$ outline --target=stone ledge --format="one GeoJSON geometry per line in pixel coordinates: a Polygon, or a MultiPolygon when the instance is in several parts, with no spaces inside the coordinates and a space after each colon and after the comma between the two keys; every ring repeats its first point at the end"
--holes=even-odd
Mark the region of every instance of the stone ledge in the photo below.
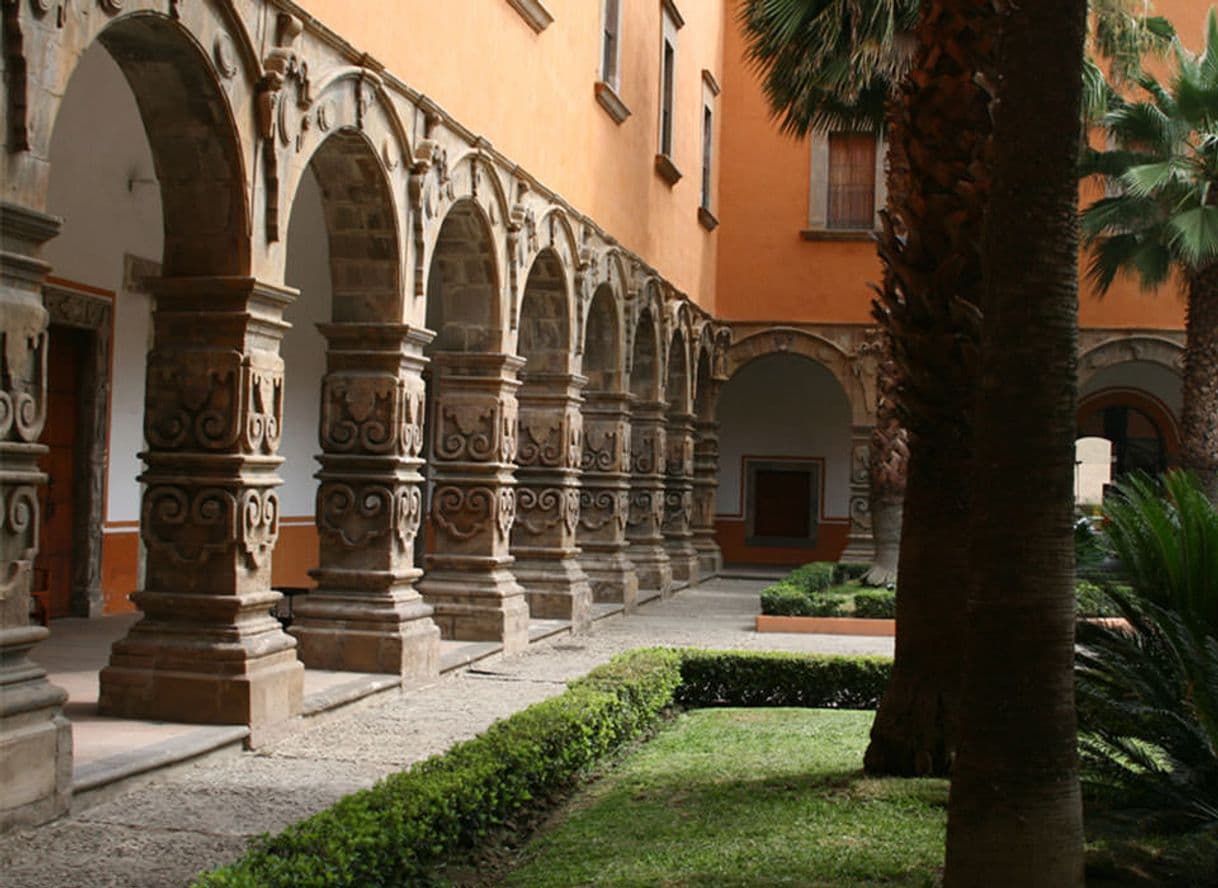
{"type": "Polygon", "coordinates": [[[868,242],[874,241],[875,237],[881,233],[879,230],[855,229],[804,229],[800,231],[800,237],[806,241],[868,242]]]}
{"type": "Polygon", "coordinates": [[[674,185],[682,178],[682,174],[670,157],[665,154],[660,153],[655,156],[655,168],[657,173],[670,187],[674,185]]]}
{"type": "Polygon", "coordinates": [[[719,222],[717,218],[710,210],[705,207],[699,206],[697,213],[698,221],[708,232],[713,230],[718,226],[719,222]]]}
{"type": "Polygon", "coordinates": [[[596,99],[601,106],[618,125],[622,124],[631,114],[630,110],[611,85],[604,81],[597,81],[594,85],[594,91],[596,99]]]}
{"type": "Polygon", "coordinates": [[[509,4],[513,7],[536,33],[542,32],[554,21],[554,17],[540,0],[508,0],[509,4]]]}

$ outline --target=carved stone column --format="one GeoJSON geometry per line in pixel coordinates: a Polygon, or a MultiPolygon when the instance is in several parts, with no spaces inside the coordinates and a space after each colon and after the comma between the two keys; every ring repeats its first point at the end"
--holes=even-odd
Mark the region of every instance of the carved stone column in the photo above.
{"type": "Polygon", "coordinates": [[[640,583],[634,565],[626,554],[627,545],[626,532],[629,511],[631,452],[630,396],[626,394],[595,393],[586,397],[583,410],[584,432],[580,502],[580,518],[577,539],[582,552],[581,561],[591,584],[593,601],[622,603],[628,613],[635,608],[640,583]]]}
{"type": "Polygon", "coordinates": [[[662,529],[664,515],[666,440],[664,401],[636,402],[631,413],[631,464],[630,497],[626,534],[629,544],[627,554],[636,569],[640,589],[654,590],[665,596],[671,593],[672,571],[662,529]]]}
{"type": "Polygon", "coordinates": [[[315,668],[399,674],[410,684],[437,676],[440,632],[431,619],[432,610],[413,585],[423,572],[414,565],[414,541],[422,516],[421,461],[425,391],[421,373],[426,361],[421,352],[433,334],[405,325],[345,323],[318,325],[328,341],[327,374],[322,381],[320,435],[321,448],[316,520],[320,536],[320,567],[310,572],[319,586],[296,604],[291,634],[297,637],[301,661],[315,668]]]}
{"type": "Polygon", "coordinates": [[[665,479],[663,533],[674,580],[694,583],[698,582],[698,554],[693,544],[692,518],[693,514],[694,436],[694,416],[690,414],[675,414],[670,416],[667,428],[667,453],[665,479]]]}
{"type": "Polygon", "coordinates": [[[698,555],[699,575],[704,578],[717,574],[722,568],[722,554],[716,540],[714,521],[718,480],[719,454],[718,423],[712,420],[697,420],[695,429],[693,495],[693,517],[692,521],[693,545],[698,555]]]}
{"type": "Polygon", "coordinates": [[[284,379],[279,347],[286,327],[282,314],[294,293],[242,277],[180,277],[150,281],[156,299],[154,349],[148,354],[144,422],[145,441],[141,533],[146,552],[145,586],[132,596],[144,616],[112,649],[109,665],[100,674],[99,712],[112,716],[172,721],[250,725],[255,735],[301,711],[304,669],[296,656],[296,643],[268,612],[281,595],[271,589],[271,560],[279,529],[278,475],[284,379]]]}
{"type": "Polygon", "coordinates": [[[580,464],[582,455],[583,421],[580,409],[586,378],[577,375],[527,373],[519,395],[519,432],[517,456],[516,519],[511,532],[511,551],[516,560],[512,572],[525,589],[531,617],[571,620],[573,632],[585,631],[591,624],[592,590],[580,562],[576,534],[580,511],[580,464]]]}
{"type": "Polygon", "coordinates": [[[866,564],[872,563],[875,551],[870,510],[870,441],[873,430],[871,426],[851,426],[850,498],[849,503],[850,527],[847,545],[839,559],[843,562],[866,564]]]}
{"type": "Polygon", "coordinates": [[[523,590],[511,571],[510,534],[516,513],[515,464],[518,431],[517,374],[525,361],[514,355],[440,352],[433,357],[434,418],[431,434],[431,496],[430,519],[435,539],[425,559],[427,571],[419,585],[445,638],[461,640],[501,640],[507,654],[527,647],[529,611],[523,590]]]}
{"type": "Polygon", "coordinates": [[[47,320],[40,289],[49,267],[39,256],[43,244],[59,232],[59,220],[26,208],[0,203],[0,435],[0,788],[0,830],[43,822],[67,812],[71,794],[72,731],[62,709],[68,695],[47,680],[46,671],[28,657],[32,648],[50,635],[47,629],[28,624],[32,568],[39,543],[39,507],[37,489],[47,478],[38,468],[38,459],[47,449],[38,442],[47,416],[47,320]]]}

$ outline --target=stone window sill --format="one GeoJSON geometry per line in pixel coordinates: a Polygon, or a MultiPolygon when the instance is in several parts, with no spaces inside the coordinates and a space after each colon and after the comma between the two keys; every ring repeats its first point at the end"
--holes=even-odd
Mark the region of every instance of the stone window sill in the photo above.
{"type": "Polygon", "coordinates": [[[806,241],[866,242],[874,241],[875,237],[880,234],[881,230],[855,229],[802,229],[799,236],[806,241]]]}
{"type": "Polygon", "coordinates": [[[540,0],[507,0],[510,4],[536,33],[542,33],[554,20],[553,16],[540,0]]]}
{"type": "Polygon", "coordinates": [[[697,211],[698,221],[708,232],[713,230],[718,226],[719,222],[717,218],[710,210],[705,207],[700,206],[697,211]]]}
{"type": "Polygon", "coordinates": [[[602,107],[617,124],[623,123],[631,114],[630,110],[618,95],[611,85],[603,81],[598,81],[595,85],[595,95],[597,100],[602,107]]]}
{"type": "Polygon", "coordinates": [[[674,185],[682,178],[682,174],[668,155],[658,153],[655,157],[655,168],[657,173],[670,187],[674,185]]]}

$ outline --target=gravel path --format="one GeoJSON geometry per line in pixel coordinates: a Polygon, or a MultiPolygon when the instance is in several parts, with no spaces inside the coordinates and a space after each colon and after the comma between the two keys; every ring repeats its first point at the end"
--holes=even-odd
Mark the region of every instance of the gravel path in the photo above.
{"type": "Polygon", "coordinates": [[[751,627],[762,582],[716,579],[644,606],[636,615],[600,620],[589,635],[555,637],[511,658],[494,657],[420,690],[380,698],[376,703],[339,713],[256,752],[206,760],[49,825],[0,837],[0,886],[7,888],[67,888],[71,886],[167,886],[187,884],[195,874],[239,857],[252,835],[278,830],[385,775],[477,734],[497,719],[563,691],[564,684],[621,651],[638,646],[665,645],[892,654],[892,639],[814,635],[756,634],[751,627]]]}

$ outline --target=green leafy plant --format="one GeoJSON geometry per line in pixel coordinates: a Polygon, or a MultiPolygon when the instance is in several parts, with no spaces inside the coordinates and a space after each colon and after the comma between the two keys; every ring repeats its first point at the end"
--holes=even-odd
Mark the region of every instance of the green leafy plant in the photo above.
{"type": "Polygon", "coordinates": [[[883,619],[895,619],[896,613],[896,600],[895,591],[886,589],[867,589],[853,594],[853,606],[854,616],[860,618],[883,619]]]}
{"type": "Polygon", "coordinates": [[[1122,483],[1117,496],[1106,508],[1108,538],[1131,585],[1125,589],[1110,587],[1103,593],[1129,625],[1129,629],[1084,623],[1078,628],[1077,683],[1082,750],[1089,787],[1119,806],[1148,812],[1153,819],[1218,830],[1218,512],[1189,473],[1173,472],[1164,477],[1161,488],[1143,476],[1122,483]]]}
{"type": "Polygon", "coordinates": [[[809,593],[814,593],[828,590],[834,583],[836,567],[835,562],[812,562],[796,568],[786,577],[785,581],[809,593]]]}
{"type": "Polygon", "coordinates": [[[875,708],[886,686],[891,670],[891,660],[883,657],[814,655],[777,652],[690,650],[681,652],[681,683],[674,698],[677,703],[688,708],[715,706],[782,706],[863,709],[875,708]]]}
{"type": "Polygon", "coordinates": [[[811,597],[802,589],[783,581],[767,587],[760,592],[762,613],[767,615],[786,616],[813,616],[813,603],[811,597]]]}

